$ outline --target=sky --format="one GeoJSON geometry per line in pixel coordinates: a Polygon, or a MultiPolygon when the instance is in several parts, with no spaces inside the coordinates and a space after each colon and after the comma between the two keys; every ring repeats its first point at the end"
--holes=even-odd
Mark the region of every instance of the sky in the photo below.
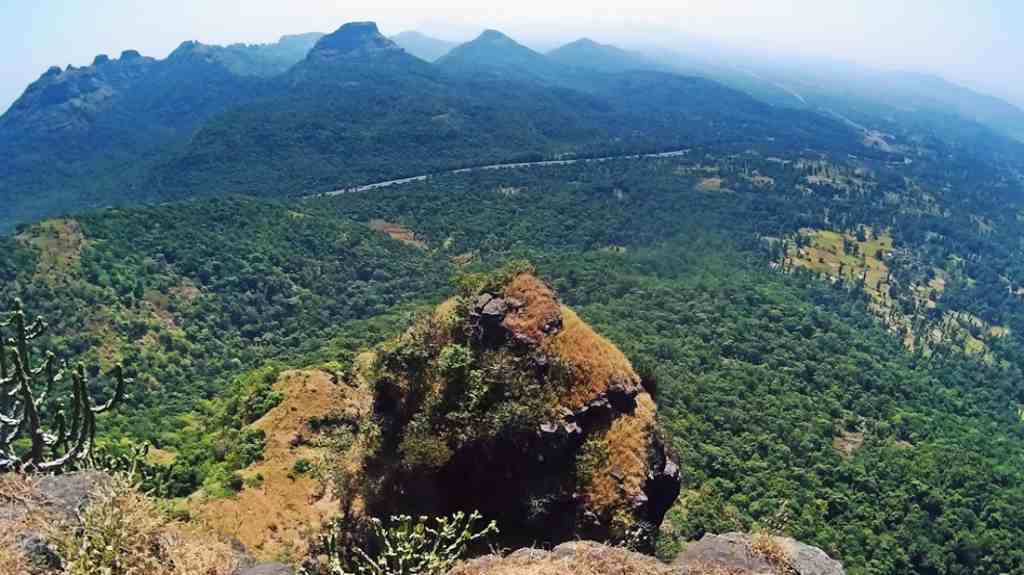
{"type": "Polygon", "coordinates": [[[623,45],[662,45],[682,49],[696,42],[762,52],[840,59],[878,68],[934,73],[974,89],[1002,97],[1024,108],[1024,35],[1017,30],[1024,22],[1024,1],[1012,0],[645,0],[602,2],[595,0],[519,0],[510,3],[469,0],[394,1],[390,0],[177,0],[170,2],[127,0],[0,0],[0,110],[4,110],[50,66],[87,65],[100,52],[115,57],[127,48],[162,59],[185,39],[214,44],[272,42],[283,34],[317,31],[330,32],[349,20],[374,20],[386,35],[413,28],[450,40],[467,40],[485,28],[497,28],[536,48],[545,48],[583,36],[623,45]]]}

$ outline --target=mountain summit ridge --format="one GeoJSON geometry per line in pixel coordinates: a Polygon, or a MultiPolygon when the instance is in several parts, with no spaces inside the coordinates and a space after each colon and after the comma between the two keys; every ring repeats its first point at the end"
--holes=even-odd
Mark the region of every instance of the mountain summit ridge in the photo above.
{"type": "Polygon", "coordinates": [[[309,54],[309,58],[329,58],[341,56],[350,57],[358,57],[380,51],[402,50],[397,44],[381,34],[376,23],[371,21],[345,23],[334,32],[320,38],[309,54]]]}

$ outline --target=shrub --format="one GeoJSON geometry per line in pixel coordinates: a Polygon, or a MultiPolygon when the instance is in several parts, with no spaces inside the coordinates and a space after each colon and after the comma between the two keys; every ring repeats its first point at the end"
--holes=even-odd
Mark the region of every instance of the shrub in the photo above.
{"type": "Polygon", "coordinates": [[[477,511],[469,515],[459,512],[447,517],[424,517],[414,518],[404,515],[394,516],[386,523],[376,518],[369,520],[362,543],[355,544],[350,533],[360,531],[343,522],[337,522],[325,541],[325,546],[330,558],[326,573],[333,575],[437,575],[446,573],[462,558],[471,544],[499,532],[494,520],[480,528],[482,517],[477,511]]]}
{"type": "Polygon", "coordinates": [[[308,460],[304,458],[300,458],[294,462],[291,469],[291,473],[297,476],[305,474],[309,472],[313,467],[312,463],[308,460]]]}

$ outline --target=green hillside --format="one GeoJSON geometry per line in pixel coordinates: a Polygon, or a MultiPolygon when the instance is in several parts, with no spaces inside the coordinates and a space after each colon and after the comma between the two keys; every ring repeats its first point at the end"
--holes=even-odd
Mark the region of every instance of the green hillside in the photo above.
{"type": "Polygon", "coordinates": [[[413,313],[452,292],[447,280],[458,271],[489,270],[511,259],[529,257],[566,301],[619,345],[655,384],[662,424],[684,463],[684,495],[670,514],[663,550],[702,534],[784,523],[786,531],[841,558],[851,573],[896,573],[928,567],[993,574],[1010,570],[1022,560],[1013,542],[1020,539],[1024,438],[1016,407],[1020,404],[1022,307],[999,282],[1020,282],[1013,254],[1000,255],[997,246],[1022,225],[1007,209],[1001,183],[947,181],[927,166],[895,188],[896,169],[879,162],[872,170],[793,155],[768,156],[726,149],[676,157],[464,173],[368,192],[280,204],[234,198],[175,203],[155,208],[104,211],[48,224],[7,240],[0,265],[8,296],[21,295],[32,312],[59,319],[54,346],[101,362],[123,359],[144,382],[125,411],[103,421],[106,438],[123,433],[179,455],[173,470],[175,492],[232,485],[231,472],[247,464],[260,440],[230,432],[252,418],[236,410],[269,401],[263,382],[276,367],[347,363],[362,346],[388,338],[413,313]],[[884,226],[892,237],[891,253],[877,254],[891,271],[888,308],[850,272],[842,283],[787,263],[784,240],[799,246],[805,227],[849,232],[847,251],[854,253],[863,226],[884,226]],[[927,332],[947,313],[971,314],[1006,331],[983,334],[968,322],[958,328],[982,342],[988,354],[972,353],[952,326],[925,349],[897,333],[903,324],[927,332]],[[916,286],[942,266],[945,285],[934,307],[918,306],[916,286]],[[1005,276],[988,275],[980,252],[1006,258],[1005,276]],[[250,372],[269,361],[271,371],[250,372]]]}
{"type": "MultiPolygon", "coordinates": [[[[893,93],[816,91],[807,107],[773,106],[712,80],[645,68],[633,53],[581,40],[544,56],[493,30],[429,63],[380,34],[375,24],[359,21],[322,36],[287,37],[275,45],[214,47],[187,42],[163,61],[128,52],[83,68],[48,71],[0,121],[0,204],[0,312],[17,301],[52,324],[39,345],[103,374],[121,362],[135,379],[121,408],[99,419],[100,453],[118,455],[143,442],[155,447],[144,487],[158,497],[223,502],[264,480],[248,470],[273,446],[286,462],[308,426],[325,442],[308,448],[348,453],[359,430],[372,447],[373,432],[351,413],[390,413],[388,389],[407,367],[431,385],[459,371],[456,385],[402,393],[426,406],[410,438],[368,451],[370,466],[376,453],[429,456],[435,434],[457,438],[460,420],[501,405],[494,420],[515,421],[516,441],[535,441],[539,410],[518,421],[517,395],[488,386],[496,401],[463,412],[458,397],[473,397],[473,369],[494,369],[513,351],[531,386],[562,369],[513,339],[492,348],[467,315],[456,335],[434,333],[436,305],[461,292],[464,313],[482,315],[495,296],[483,289],[506,269],[537,271],[523,290],[570,308],[629,357],[615,356],[656,403],[661,442],[675,452],[683,490],[660,529],[658,552],[662,559],[709,532],[787,533],[840,559],[851,575],[1019,573],[1024,569],[1024,175],[1019,146],[984,125],[1013,112],[988,100],[989,115],[970,119],[979,101],[924,78],[893,86],[893,93]],[[282,401],[278,376],[292,369],[296,387],[312,372],[318,389],[354,388],[344,374],[372,346],[394,361],[342,409],[323,396],[314,422],[290,405],[288,436],[253,425],[282,401]],[[423,178],[331,195],[322,193],[411,175],[423,178]],[[936,90],[933,106],[921,105],[920,85],[936,90]],[[414,338],[394,339],[411,324],[414,338]]],[[[290,462],[273,484],[292,487],[324,470],[303,459],[290,462]]],[[[579,412],[600,428],[602,404],[583,401],[579,412]]],[[[277,507],[326,496],[297,489],[277,507]]],[[[514,501],[521,519],[546,503],[514,501]]],[[[609,374],[600,392],[611,399],[622,387],[609,374]]],[[[544,334],[558,313],[531,319],[544,334]]],[[[556,499],[578,500],[572,488],[557,488],[556,499]]],[[[515,297],[502,292],[501,305],[520,310],[515,297]]],[[[629,481],[652,480],[643,467],[629,481]]],[[[42,412],[56,414],[52,395],[42,412]]]]}

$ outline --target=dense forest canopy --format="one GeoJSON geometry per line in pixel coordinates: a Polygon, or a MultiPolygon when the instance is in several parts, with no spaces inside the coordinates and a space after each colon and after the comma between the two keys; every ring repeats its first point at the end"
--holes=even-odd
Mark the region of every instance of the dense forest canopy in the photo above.
{"type": "Polygon", "coordinates": [[[966,190],[923,165],[910,177],[904,169],[799,154],[771,156],[725,148],[666,158],[625,160],[455,174],[361,193],[277,203],[243,198],[199,200],[149,208],[100,211],[31,227],[5,242],[1,264],[7,298],[19,294],[33,312],[62,319],[53,346],[102,362],[123,359],[141,374],[144,390],[128,398],[134,408],[103,421],[108,438],[131,437],[179,454],[170,491],[181,495],[197,487],[231,489],[231,473],[258,455],[261,438],[245,434],[242,427],[275,401],[266,384],[281,366],[349,361],[360,348],[395,333],[409,316],[450,293],[449,278],[461,270],[488,269],[511,258],[529,257],[569,304],[657,377],[661,419],[684,464],[684,496],[668,517],[673,529],[662,545],[728,529],[749,529],[784,516],[788,531],[844,560],[852,573],[883,573],[930,567],[951,572],[998,572],[1019,564],[1021,462],[1020,303],[1007,285],[1018,285],[1017,250],[1006,249],[1021,224],[1005,202],[1012,198],[997,172],[966,190]],[[834,232],[854,274],[814,265],[799,249],[830,255],[824,231],[834,232]],[[884,298],[864,286],[872,263],[885,264],[891,288],[884,298]],[[887,254],[851,255],[883,233],[892,240],[887,254]],[[923,346],[903,331],[937,329],[947,334],[923,346]],[[940,274],[945,286],[923,304],[919,288],[940,274]],[[952,323],[948,314],[976,318],[952,323]]]}
{"type": "Polygon", "coordinates": [[[660,543],[663,555],[706,533],[774,527],[822,548],[855,573],[1015,573],[1024,567],[1024,372],[1024,158],[1020,145],[967,116],[942,107],[893,112],[913,91],[878,100],[817,93],[821,108],[775,106],[706,78],[683,76],[626,52],[583,40],[546,57],[492,31],[430,63],[411,56],[364,22],[323,37],[304,35],[264,47],[184,45],[164,61],[129,53],[79,69],[48,71],[0,121],[0,201],[5,205],[0,242],[0,310],[20,298],[30,314],[49,317],[53,328],[39,344],[103,372],[122,362],[136,380],[121,410],[99,418],[101,448],[115,454],[147,441],[167,457],[155,464],[153,491],[167,497],[229,496],[243,486],[238,472],[261,457],[266,437],[251,425],[282,399],[272,386],[283,369],[314,366],[338,374],[364,349],[389,339],[451,294],[466,274],[492,270],[511,260],[530,260],[563,300],[628,355],[658,403],[660,424],[682,464],[683,494],[669,513],[660,543]],[[322,193],[394,177],[423,175],[423,179],[335,195],[322,193]],[[457,169],[513,161],[528,162],[515,168],[457,169]],[[538,159],[593,160],[530,164],[538,159]],[[677,151],[657,158],[632,154],[677,151]]]}

